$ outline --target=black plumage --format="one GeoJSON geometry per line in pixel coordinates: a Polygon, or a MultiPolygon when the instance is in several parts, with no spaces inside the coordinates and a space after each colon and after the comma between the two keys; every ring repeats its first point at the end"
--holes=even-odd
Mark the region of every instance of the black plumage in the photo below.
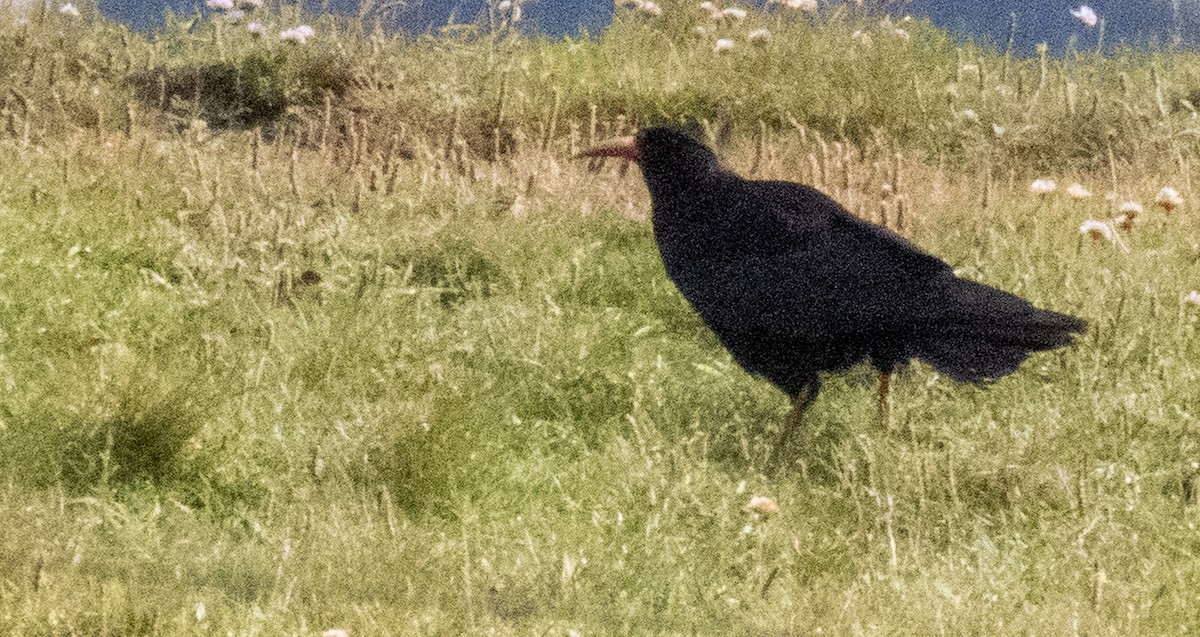
{"type": "Polygon", "coordinates": [[[652,200],[654,233],[669,277],[740,365],[783,389],[802,409],[815,397],[822,373],[840,372],[867,360],[884,375],[913,359],[922,360],[943,374],[960,382],[979,383],[1011,374],[1033,352],[1066,346],[1087,326],[1082,319],[1038,308],[1010,293],[955,276],[950,266],[885,228],[854,217],[833,200],[812,187],[791,182],[746,180],[723,168],[711,150],[681,130],[658,126],[584,152],[588,156],[621,156],[639,163],[652,200]]]}

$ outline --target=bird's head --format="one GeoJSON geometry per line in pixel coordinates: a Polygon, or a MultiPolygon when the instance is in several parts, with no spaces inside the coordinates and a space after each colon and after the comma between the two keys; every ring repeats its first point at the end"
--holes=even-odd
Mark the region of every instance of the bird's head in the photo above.
{"type": "Polygon", "coordinates": [[[614,157],[623,158],[638,164],[652,196],[656,198],[692,184],[704,175],[720,169],[719,161],[711,150],[689,133],[680,128],[667,126],[656,126],[641,129],[636,135],[614,138],[600,143],[579,153],[576,157],[614,157]]]}

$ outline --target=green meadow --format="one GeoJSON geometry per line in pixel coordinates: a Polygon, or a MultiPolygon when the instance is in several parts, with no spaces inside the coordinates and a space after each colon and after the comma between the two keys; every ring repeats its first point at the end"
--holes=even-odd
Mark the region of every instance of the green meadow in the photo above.
{"type": "Polygon", "coordinates": [[[624,7],[606,32],[558,41],[522,34],[508,12],[414,37],[384,32],[371,16],[300,15],[293,6],[170,17],[166,29],[148,36],[102,20],[93,6],[0,16],[0,633],[15,635],[383,635],[1174,635],[1200,631],[1200,340],[1200,214],[1194,180],[1200,176],[1200,55],[1167,48],[1101,48],[1098,31],[1085,28],[1064,55],[1020,54],[1000,45],[963,43],[927,23],[865,10],[777,10],[715,20],[691,2],[661,2],[661,14],[624,7]],[[1090,321],[1076,347],[1032,356],[1017,373],[986,387],[961,386],[916,363],[895,378],[888,426],[877,423],[874,374],[867,368],[829,379],[808,417],[806,438],[777,466],[767,460],[789,414],[786,396],[739,369],[666,278],[651,234],[649,200],[636,166],[570,160],[591,142],[660,122],[697,122],[729,167],[743,175],[811,182],[864,218],[885,223],[972,278],[1090,321]],[[311,24],[307,43],[280,41],[280,30],[311,24]],[[778,513],[748,510],[753,495],[774,499],[778,513]],[[1030,193],[1033,179],[1055,180],[1053,193],[1030,193]],[[1155,203],[1164,186],[1179,192],[1182,203],[1155,203]],[[1109,225],[1081,234],[1089,218],[1109,225]]]}

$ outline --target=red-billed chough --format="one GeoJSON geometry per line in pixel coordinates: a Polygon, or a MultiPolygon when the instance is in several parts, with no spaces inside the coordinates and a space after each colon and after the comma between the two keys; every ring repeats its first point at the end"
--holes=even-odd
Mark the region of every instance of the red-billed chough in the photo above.
{"type": "MultiPolygon", "coordinates": [[[[887,229],[852,216],[842,206],[812,187],[791,182],[746,180],[723,168],[712,151],[684,131],[670,127],[651,127],[633,136],[606,141],[580,154],[587,157],[621,157],[639,164],[651,197],[653,230],[668,275],[742,368],[771,382],[792,397],[796,423],[818,394],[821,373],[841,372],[866,359],[881,373],[880,398],[881,414],[886,400],[888,373],[917,358],[958,382],[980,383],[1012,373],[1031,353],[1066,346],[1087,327],[1082,319],[1038,308],[1010,293],[956,276],[950,266],[887,229]]],[[[784,446],[791,427],[786,427],[779,446],[784,446]]]]}

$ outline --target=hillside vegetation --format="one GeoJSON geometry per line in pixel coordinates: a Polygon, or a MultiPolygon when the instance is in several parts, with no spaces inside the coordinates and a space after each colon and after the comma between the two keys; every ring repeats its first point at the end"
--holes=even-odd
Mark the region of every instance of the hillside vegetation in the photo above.
{"type": "Polygon", "coordinates": [[[0,633],[19,635],[361,635],[641,635],[1183,634],[1200,629],[1200,517],[1194,504],[1200,450],[1200,254],[1194,182],[1200,157],[1200,57],[1177,50],[1102,50],[1086,27],[1067,55],[1023,57],[958,41],[926,22],[863,13],[774,9],[718,18],[686,1],[624,7],[604,34],[556,41],[523,35],[510,10],[493,9],[490,20],[411,37],[387,34],[370,21],[247,6],[169,19],[165,31],[147,36],[101,20],[90,6],[0,18],[0,633]],[[744,175],[807,181],[863,217],[890,225],[970,277],[1091,322],[1077,347],[1032,357],[1017,374],[984,388],[960,386],[917,364],[896,378],[889,428],[877,427],[872,373],[832,377],[809,415],[810,445],[777,469],[765,462],[789,410],[786,397],[738,368],[666,279],[649,228],[649,201],[636,167],[569,160],[589,142],[661,121],[699,124],[731,168],[744,175]],[[778,513],[746,508],[754,495],[773,497],[778,513]],[[1052,193],[1029,192],[1034,178],[1058,182],[1052,193]]]}

